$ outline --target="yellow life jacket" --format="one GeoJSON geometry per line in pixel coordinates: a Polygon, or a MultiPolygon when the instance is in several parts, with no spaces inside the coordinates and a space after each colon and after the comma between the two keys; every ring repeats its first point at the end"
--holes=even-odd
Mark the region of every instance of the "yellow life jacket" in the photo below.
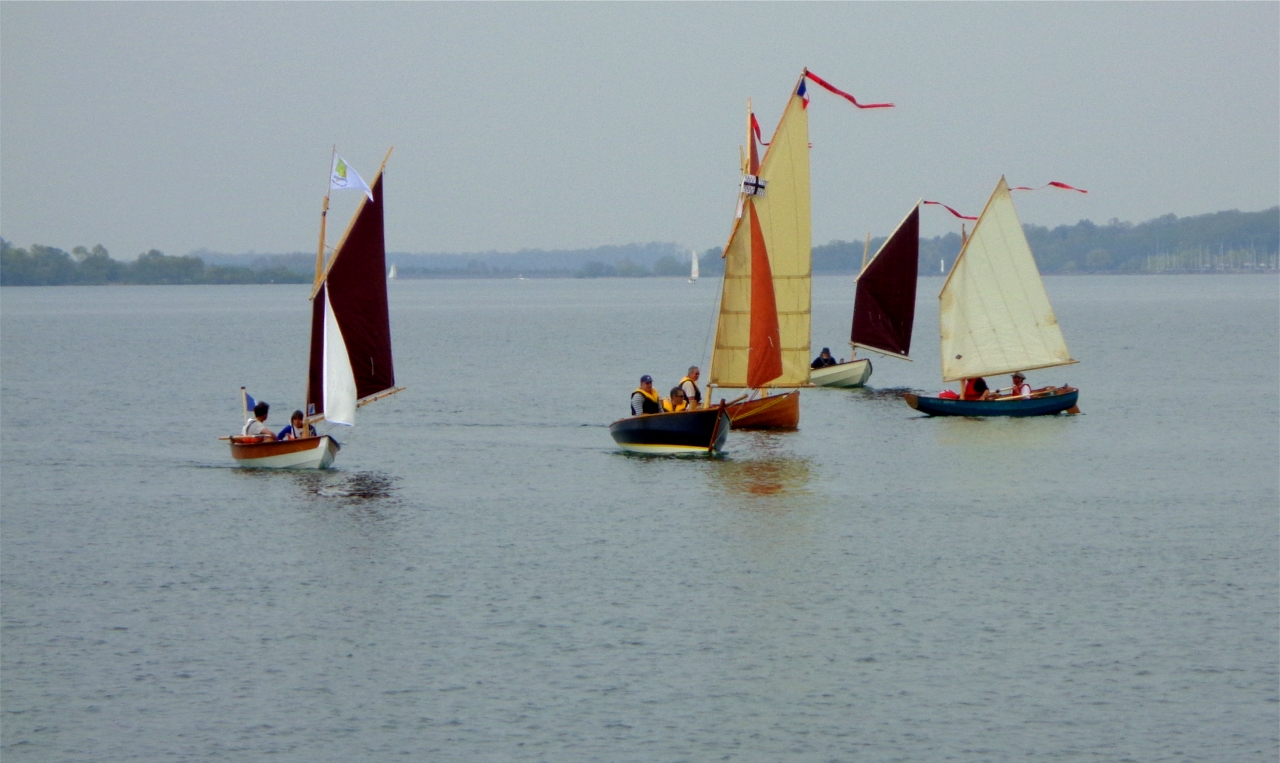
{"type": "Polygon", "coordinates": [[[683,389],[684,382],[688,382],[693,385],[694,394],[689,402],[694,405],[700,405],[702,401],[702,396],[699,388],[696,382],[687,375],[680,380],[679,386],[683,389]]]}
{"type": "Polygon", "coordinates": [[[677,406],[674,407],[670,399],[663,399],[662,404],[664,412],[677,412],[686,410],[688,406],[687,401],[683,401],[677,406]]]}
{"type": "Polygon", "coordinates": [[[641,413],[660,413],[662,408],[657,391],[647,392],[641,388],[637,388],[632,394],[638,393],[642,395],[645,399],[641,413]]]}

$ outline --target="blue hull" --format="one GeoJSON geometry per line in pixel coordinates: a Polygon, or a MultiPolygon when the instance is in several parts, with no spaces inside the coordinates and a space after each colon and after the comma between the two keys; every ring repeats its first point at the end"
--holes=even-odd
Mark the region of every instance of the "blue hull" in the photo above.
{"type": "Polygon", "coordinates": [[[903,395],[906,401],[912,408],[932,416],[950,416],[979,417],[1002,416],[1019,417],[1057,414],[1076,406],[1079,390],[1067,388],[1070,390],[1049,396],[1027,399],[983,401],[951,399],[919,396],[912,394],[903,395]]]}

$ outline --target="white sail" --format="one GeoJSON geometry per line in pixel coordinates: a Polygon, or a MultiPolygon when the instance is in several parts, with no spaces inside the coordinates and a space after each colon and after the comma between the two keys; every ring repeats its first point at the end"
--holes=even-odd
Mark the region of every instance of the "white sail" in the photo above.
{"type": "Polygon", "coordinates": [[[325,419],[333,423],[353,426],[357,404],[356,384],[352,370],[346,344],[329,300],[325,300],[323,355],[323,382],[325,419]]]}
{"type": "Polygon", "coordinates": [[[1069,353],[1009,193],[1008,185],[1002,177],[952,268],[940,294],[941,361],[944,382],[1076,363],[1069,353]]]}
{"type": "Polygon", "coordinates": [[[692,260],[690,282],[696,282],[699,277],[699,265],[698,256],[696,250],[691,250],[692,260]]]}
{"type": "Polygon", "coordinates": [[[397,280],[397,266],[393,263],[389,270],[388,276],[388,280],[397,280]]]}

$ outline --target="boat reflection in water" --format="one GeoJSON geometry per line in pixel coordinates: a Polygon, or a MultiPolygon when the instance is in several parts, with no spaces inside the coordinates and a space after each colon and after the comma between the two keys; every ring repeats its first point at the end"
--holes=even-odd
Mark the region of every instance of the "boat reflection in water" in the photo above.
{"type": "MultiPolygon", "coordinates": [[[[811,470],[808,459],[775,453],[766,452],[754,457],[744,453],[744,449],[737,449],[732,457],[716,464],[711,470],[726,493],[761,498],[780,496],[797,497],[808,495],[811,470]]],[[[761,433],[754,436],[757,446],[765,438],[773,438],[777,435],[761,433]]],[[[744,433],[743,437],[751,437],[744,433]]]]}

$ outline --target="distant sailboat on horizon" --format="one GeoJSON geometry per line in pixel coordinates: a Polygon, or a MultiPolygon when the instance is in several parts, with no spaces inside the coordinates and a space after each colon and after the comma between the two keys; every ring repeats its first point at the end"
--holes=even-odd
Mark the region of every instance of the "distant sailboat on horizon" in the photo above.
{"type": "Polygon", "coordinates": [[[390,280],[397,280],[397,266],[393,263],[389,269],[387,279],[390,280]]]}
{"type": "Polygon", "coordinates": [[[692,259],[691,270],[691,274],[688,283],[697,283],[699,276],[699,262],[696,250],[691,250],[692,259]]]}

